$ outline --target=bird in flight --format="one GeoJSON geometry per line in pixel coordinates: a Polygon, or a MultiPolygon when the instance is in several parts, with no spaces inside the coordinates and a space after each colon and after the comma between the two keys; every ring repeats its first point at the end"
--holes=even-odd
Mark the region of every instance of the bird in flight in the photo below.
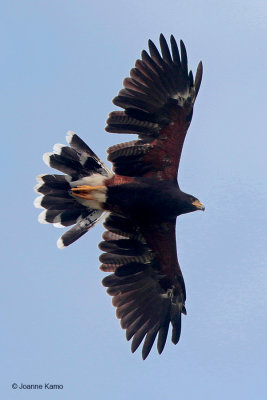
{"type": "Polygon", "coordinates": [[[105,230],[99,248],[104,252],[100,257],[102,271],[111,273],[102,280],[116,308],[116,314],[126,332],[127,341],[132,339],[131,351],[134,352],[143,341],[142,358],[146,359],[157,337],[157,350],[161,354],[164,348],[170,325],[172,329],[171,339],[174,344],[178,343],[181,331],[181,314],[186,314],[186,293],[184,281],[177,257],[175,230],[177,216],[198,210],[204,210],[204,206],[197,198],[182,191],[178,183],[178,171],[184,140],[193,115],[193,107],[200,87],[202,76],[202,62],[198,65],[195,77],[188,69],[187,55],[184,43],[180,40],[180,51],[173,36],[170,37],[170,48],[161,33],[160,40],[161,55],[152,40],[148,42],[149,52],[143,50],[128,78],[123,81],[124,87],[113,100],[114,104],[124,110],[110,112],[105,130],[114,133],[126,133],[138,135],[138,139],[108,147],[108,159],[113,165],[112,171],[103,163],[78,135],[72,132],[67,133],[67,145],[55,144],[53,152],[44,154],[44,163],[64,174],[44,174],[37,177],[38,184],[34,189],[41,195],[35,199],[35,206],[44,209],[38,217],[40,223],[51,223],[56,226],[71,227],[57,242],[58,248],[64,248],[78,239],[103,218],[105,230]]]}

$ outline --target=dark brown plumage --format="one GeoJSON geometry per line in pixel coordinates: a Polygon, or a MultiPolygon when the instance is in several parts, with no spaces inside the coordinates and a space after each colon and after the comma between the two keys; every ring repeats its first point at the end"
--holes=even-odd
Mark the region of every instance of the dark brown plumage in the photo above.
{"type": "Polygon", "coordinates": [[[184,280],[177,258],[175,234],[176,217],[182,214],[205,208],[196,198],[181,191],[177,182],[177,177],[183,144],[192,117],[194,103],[199,90],[202,74],[202,63],[198,65],[195,80],[191,71],[188,73],[186,48],[181,40],[180,45],[180,54],[174,36],[170,38],[171,52],[164,37],[160,35],[161,55],[152,41],[149,41],[149,53],[143,51],[141,57],[130,72],[130,77],[123,80],[124,87],[113,100],[114,104],[124,109],[124,111],[114,111],[109,115],[106,128],[107,132],[137,134],[139,138],[130,142],[119,144],[108,148],[108,160],[113,163],[113,174],[77,135],[70,133],[68,137],[69,146],[56,146],[54,153],[44,155],[44,160],[51,166],[61,171],[67,175],[47,175],[39,177],[39,183],[35,189],[42,195],[35,202],[35,206],[47,209],[39,217],[40,222],[59,224],[66,226],[77,224],[58,241],[59,248],[67,246],[84,234],[108,211],[104,224],[106,231],[99,246],[103,253],[100,257],[102,271],[113,273],[103,279],[103,284],[113,298],[112,302],[117,309],[116,313],[126,334],[127,341],[132,339],[132,352],[136,350],[144,339],[142,354],[143,358],[147,357],[156,338],[159,354],[164,348],[170,323],[172,327],[172,341],[175,345],[179,341],[181,329],[181,313],[186,314],[185,304],[186,296],[184,280]]]}

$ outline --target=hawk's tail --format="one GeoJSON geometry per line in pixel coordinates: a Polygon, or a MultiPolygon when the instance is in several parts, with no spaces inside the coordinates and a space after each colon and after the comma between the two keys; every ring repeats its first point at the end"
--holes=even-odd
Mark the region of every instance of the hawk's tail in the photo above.
{"type": "Polygon", "coordinates": [[[89,177],[94,174],[105,177],[113,176],[111,172],[108,168],[80,138],[72,132],[67,132],[67,139],[69,146],[55,144],[53,153],[45,153],[43,157],[44,162],[49,166],[62,172],[66,175],[54,175],[44,174],[37,177],[38,184],[35,187],[35,191],[41,195],[35,199],[34,204],[37,208],[44,208],[45,210],[40,214],[38,219],[40,223],[51,223],[58,227],[67,227],[74,225],[71,229],[64,233],[57,243],[59,248],[63,248],[71,244],[83,235],[100,220],[105,212],[101,209],[91,208],[82,204],[70,193],[70,189],[75,186],[79,180],[89,177]]]}

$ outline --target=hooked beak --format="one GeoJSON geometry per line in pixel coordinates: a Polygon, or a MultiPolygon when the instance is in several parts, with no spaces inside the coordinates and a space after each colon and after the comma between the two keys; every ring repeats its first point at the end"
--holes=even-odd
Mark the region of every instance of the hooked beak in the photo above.
{"type": "Polygon", "coordinates": [[[199,210],[205,211],[203,210],[205,210],[205,206],[198,200],[195,200],[192,204],[199,210]]]}

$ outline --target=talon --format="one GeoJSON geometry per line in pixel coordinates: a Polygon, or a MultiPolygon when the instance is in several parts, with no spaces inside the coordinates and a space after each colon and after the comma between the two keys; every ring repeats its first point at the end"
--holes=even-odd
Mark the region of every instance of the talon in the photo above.
{"type": "Polygon", "coordinates": [[[80,191],[91,192],[91,191],[103,188],[105,188],[105,186],[97,186],[81,185],[77,185],[77,187],[70,189],[73,191],[80,191]]]}
{"type": "Polygon", "coordinates": [[[97,186],[81,185],[77,185],[77,187],[71,189],[71,193],[73,196],[89,200],[94,200],[94,196],[90,193],[92,192],[106,187],[104,186],[97,186]],[[76,192],[78,193],[75,193],[76,192]]]}
{"type": "Polygon", "coordinates": [[[72,196],[85,199],[90,200],[94,200],[93,196],[89,194],[77,193],[72,193],[71,192],[72,196]]]}

